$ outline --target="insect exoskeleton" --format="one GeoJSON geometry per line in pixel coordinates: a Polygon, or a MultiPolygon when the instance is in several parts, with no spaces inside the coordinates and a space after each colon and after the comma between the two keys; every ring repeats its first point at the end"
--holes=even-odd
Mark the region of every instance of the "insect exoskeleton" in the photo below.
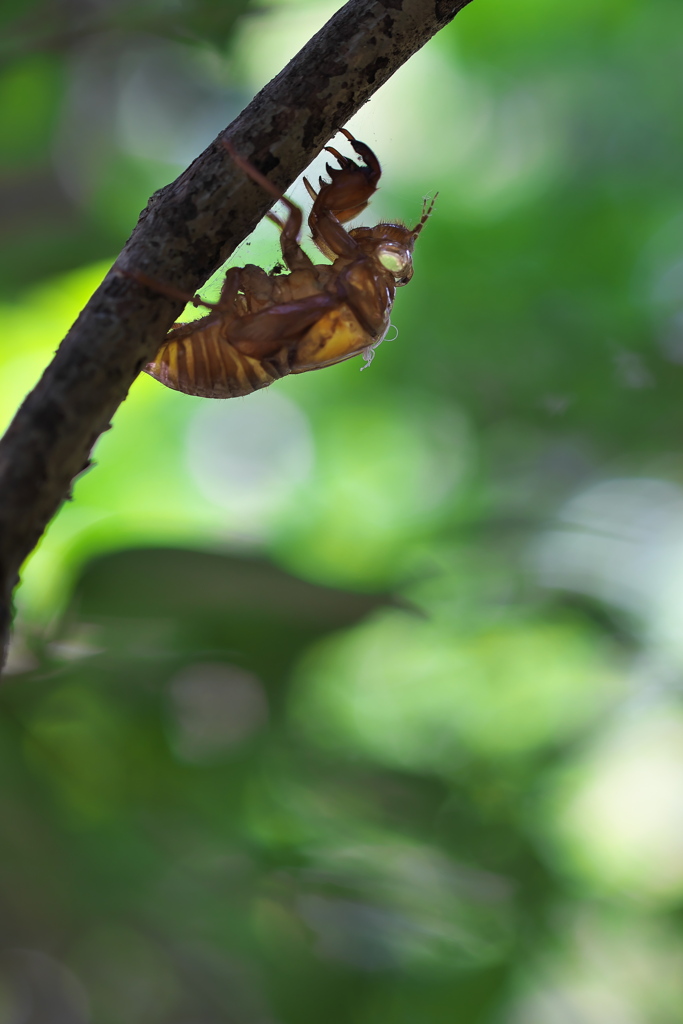
{"type": "MultiPolygon", "coordinates": [[[[195,305],[205,305],[209,314],[190,323],[175,324],[146,372],[166,386],[190,395],[212,398],[235,398],[267,386],[286,375],[324,368],[361,354],[369,362],[387,333],[396,288],[408,283],[413,275],[412,257],[414,244],[433,209],[434,200],[424,202],[421,219],[413,229],[395,222],[346,230],[344,223],[362,212],[376,190],[382,172],[372,149],[341,129],[362,161],[361,165],[330,147],[325,148],[337,159],[338,167],[327,163],[328,182],[321,178],[318,192],[304,179],[313,203],[308,219],[312,240],[331,263],[314,263],[298,243],[303,219],[302,210],[282,194],[251,163],[236,153],[228,142],[224,143],[234,162],[252,180],[286,205],[287,214],[284,220],[271,212],[268,216],[278,225],[286,274],[279,265],[269,273],[252,264],[227,270],[218,301],[213,304],[197,297],[191,298],[195,305]]],[[[179,293],[142,274],[129,274],[143,284],[179,298],[179,293]]]]}

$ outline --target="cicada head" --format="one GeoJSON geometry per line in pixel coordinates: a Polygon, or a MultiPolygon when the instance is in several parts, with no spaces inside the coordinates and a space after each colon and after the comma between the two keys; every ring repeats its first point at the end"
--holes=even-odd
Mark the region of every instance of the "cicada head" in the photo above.
{"type": "Polygon", "coordinates": [[[382,267],[393,275],[397,286],[407,285],[413,276],[412,256],[415,242],[431,213],[436,199],[436,195],[430,200],[424,199],[422,216],[417,225],[412,229],[401,223],[382,222],[374,227],[360,227],[352,230],[348,233],[357,241],[364,253],[372,256],[380,263],[382,267]]]}

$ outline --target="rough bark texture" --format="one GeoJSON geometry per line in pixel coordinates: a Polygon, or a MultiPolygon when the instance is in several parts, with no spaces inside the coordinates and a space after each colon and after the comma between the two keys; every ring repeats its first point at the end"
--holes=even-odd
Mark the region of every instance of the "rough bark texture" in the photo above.
{"type": "MultiPolygon", "coordinates": [[[[255,227],[273,201],[233,166],[218,137],[175,182],[153,195],[116,264],[79,316],[35,389],[28,395],[0,444],[0,644],[4,652],[11,619],[11,597],[22,564],[69,492],[74,478],[86,467],[95,441],[106,428],[137,374],[153,356],[181,308],[179,303],[149,292],[116,272],[116,266],[140,270],[192,293],[255,227]]],[[[470,0],[350,0],[226,129],[225,136],[282,190],[288,187],[333,135],[411,55],[456,15],[470,0]]]]}

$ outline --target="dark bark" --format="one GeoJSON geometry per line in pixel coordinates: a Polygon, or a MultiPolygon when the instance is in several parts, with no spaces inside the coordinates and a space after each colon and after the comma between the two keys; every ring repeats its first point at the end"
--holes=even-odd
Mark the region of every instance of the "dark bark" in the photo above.
{"type": "MultiPolygon", "coordinates": [[[[22,564],[69,493],[74,478],[87,466],[92,447],[127,394],[132,381],[154,354],[181,308],[179,303],[150,292],[116,272],[116,266],[141,270],[184,291],[193,292],[255,227],[273,201],[233,166],[218,137],[179,178],[152,197],[117,262],[69,332],[40,381],[23,403],[0,445],[0,642],[4,653],[11,619],[11,597],[22,564]]],[[[350,0],[226,129],[225,136],[282,190],[288,187],[333,135],[411,55],[456,15],[470,0],[350,0]]]]}

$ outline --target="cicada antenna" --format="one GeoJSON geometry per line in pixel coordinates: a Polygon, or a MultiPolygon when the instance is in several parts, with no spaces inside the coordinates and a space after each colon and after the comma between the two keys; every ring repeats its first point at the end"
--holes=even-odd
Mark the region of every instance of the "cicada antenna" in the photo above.
{"type": "Polygon", "coordinates": [[[438,191],[430,201],[428,197],[423,198],[423,209],[421,219],[411,233],[413,238],[417,238],[430,216],[432,212],[439,194],[438,191]]]}

